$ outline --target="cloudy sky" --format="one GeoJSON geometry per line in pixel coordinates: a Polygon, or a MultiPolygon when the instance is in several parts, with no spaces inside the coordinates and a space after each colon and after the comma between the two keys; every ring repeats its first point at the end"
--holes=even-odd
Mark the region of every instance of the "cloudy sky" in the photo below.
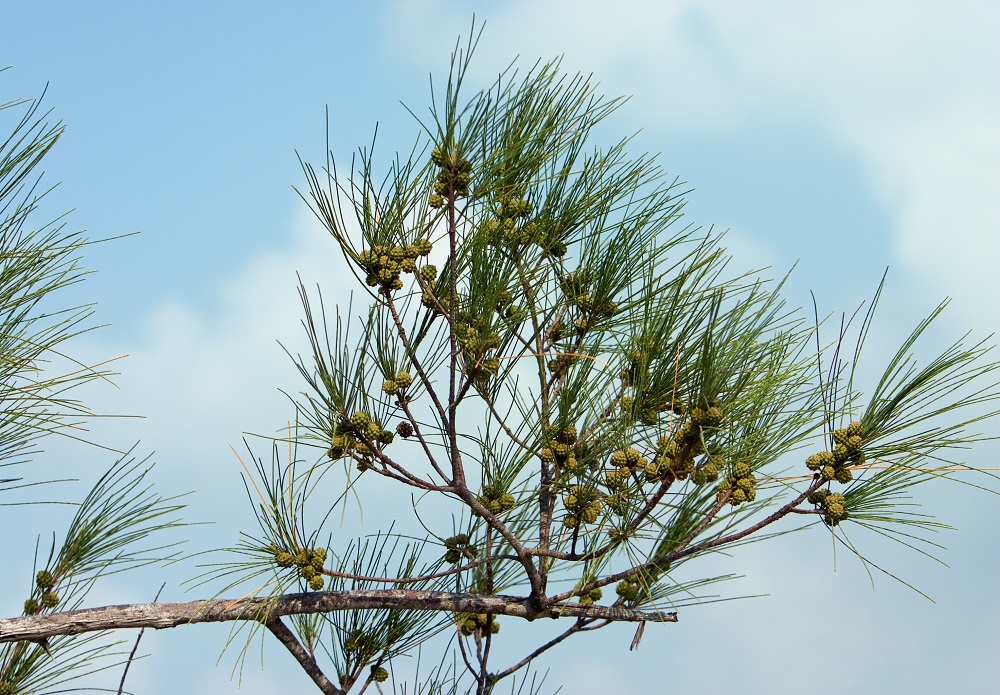
{"type": "MultiPolygon", "coordinates": [[[[851,311],[872,294],[886,266],[890,275],[873,353],[883,353],[946,295],[954,302],[938,328],[944,340],[971,329],[981,338],[1000,328],[1000,51],[1000,6],[991,2],[708,3],[671,1],[285,3],[176,1],[169,3],[6,2],[0,101],[40,94],[68,131],[45,165],[49,182],[62,181],[47,203],[53,214],[73,208],[68,223],[95,238],[140,234],[91,248],[85,262],[98,272],[79,291],[79,300],[99,302],[98,319],[111,325],[78,344],[81,353],[95,358],[126,354],[116,389],[93,394],[103,410],[145,417],[100,425],[100,437],[155,452],[164,491],[193,490],[192,517],[218,521],[195,532],[191,550],[231,543],[248,520],[238,463],[229,451],[244,431],[271,432],[291,414],[279,390],[300,388],[278,340],[292,349],[301,344],[295,272],[333,301],[346,301],[350,287],[338,254],[291,187],[304,185],[296,154],[317,163],[324,155],[326,107],[331,147],[344,161],[379,128],[379,150],[409,150],[419,128],[400,102],[421,113],[429,102],[428,74],[443,79],[456,38],[476,20],[487,23],[471,74],[483,86],[518,55],[523,66],[562,55],[565,71],[592,74],[604,94],[632,96],[611,123],[623,135],[637,132],[634,151],[659,152],[661,165],[693,186],[688,221],[729,230],[728,243],[741,267],[771,267],[777,277],[797,262],[788,300],[805,306],[814,290],[823,312],[851,311]]],[[[880,576],[873,586],[855,561],[834,556],[820,533],[755,548],[720,566],[747,576],[732,591],[767,597],[684,610],[679,625],[647,629],[639,651],[628,653],[629,629],[585,638],[540,666],[566,692],[714,692],[739,686],[745,695],[793,691],[919,693],[992,691],[1000,674],[1000,601],[996,593],[998,498],[966,489],[932,488],[928,507],[959,529],[942,539],[949,568],[873,543],[879,560],[935,598],[935,604],[880,576]]],[[[154,653],[129,676],[135,692],[237,692],[230,654],[218,659],[225,631],[191,627],[150,636],[144,644],[154,653]]],[[[281,650],[268,644],[263,673],[251,658],[240,692],[263,693],[312,688],[281,650]]],[[[156,573],[104,586],[100,600],[148,601],[162,582],[156,573]]],[[[46,464],[85,479],[107,462],[93,451],[46,464]]],[[[13,525],[31,547],[42,520],[27,515],[13,525]]],[[[168,569],[166,598],[184,599],[176,583],[194,571],[168,569]]],[[[969,455],[973,465],[995,466],[997,446],[985,446],[969,455]]],[[[11,615],[21,600],[3,595],[0,604],[11,615]]]]}

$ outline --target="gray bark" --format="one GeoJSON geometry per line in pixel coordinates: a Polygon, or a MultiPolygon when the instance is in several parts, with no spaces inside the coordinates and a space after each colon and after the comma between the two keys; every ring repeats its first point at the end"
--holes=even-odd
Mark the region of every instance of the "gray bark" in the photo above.
{"type": "Polygon", "coordinates": [[[242,599],[218,599],[180,603],[115,605],[34,616],[0,619],[0,643],[27,640],[36,641],[51,637],[106,630],[148,628],[161,629],[196,623],[250,620],[265,623],[270,619],[287,615],[363,609],[395,609],[440,611],[503,615],[531,620],[538,618],[579,617],[628,622],[677,622],[677,613],[653,613],[621,608],[573,603],[544,606],[541,610],[533,610],[527,598],[427,591],[387,590],[317,592],[242,599]]]}

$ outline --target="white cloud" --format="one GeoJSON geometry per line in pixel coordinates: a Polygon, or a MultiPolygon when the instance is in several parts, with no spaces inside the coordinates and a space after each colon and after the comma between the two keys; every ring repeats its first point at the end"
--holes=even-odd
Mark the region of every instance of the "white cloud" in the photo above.
{"type": "MultiPolygon", "coordinates": [[[[124,442],[140,440],[142,452],[154,451],[161,476],[170,471],[169,489],[176,492],[199,490],[192,502],[191,519],[219,518],[217,504],[245,506],[241,496],[230,491],[242,489],[240,464],[229,449],[232,444],[243,455],[242,432],[272,435],[295,414],[292,404],[278,389],[294,394],[305,387],[292,362],[279,345],[278,340],[294,354],[307,348],[301,321],[302,311],[296,288],[298,272],[309,289],[321,282],[328,311],[347,298],[340,254],[330,236],[304,210],[295,217],[285,248],[257,255],[241,267],[221,268],[216,286],[197,307],[170,301],[152,307],[127,342],[110,342],[99,331],[87,346],[87,352],[97,357],[127,353],[129,357],[118,364],[120,391],[100,390],[91,401],[98,411],[140,415],[145,419],[113,420],[95,424],[96,435],[101,441],[124,442]],[[211,494],[212,490],[226,490],[226,495],[211,494]]],[[[219,528],[231,541],[235,531],[219,528]]],[[[264,455],[268,447],[258,446],[264,455]]]]}
{"type": "MultiPolygon", "coordinates": [[[[527,65],[537,57],[566,54],[566,69],[592,71],[608,93],[635,95],[626,113],[654,133],[668,131],[703,135],[734,127],[748,119],[819,124],[860,158],[877,196],[889,208],[898,258],[890,260],[928,288],[928,298],[954,294],[966,320],[990,331],[1000,322],[1000,312],[983,313],[978,299],[1000,295],[1000,277],[991,266],[1000,253],[1000,89],[1000,63],[994,40],[1000,29],[1000,6],[986,2],[943,5],[850,2],[833,4],[657,2],[587,2],[507,3],[481,13],[487,25],[473,73],[482,78],[519,51],[527,65]]],[[[396,3],[388,44],[424,69],[438,73],[450,43],[414,42],[406,37],[468,33],[468,18],[456,2],[396,3]]]]}

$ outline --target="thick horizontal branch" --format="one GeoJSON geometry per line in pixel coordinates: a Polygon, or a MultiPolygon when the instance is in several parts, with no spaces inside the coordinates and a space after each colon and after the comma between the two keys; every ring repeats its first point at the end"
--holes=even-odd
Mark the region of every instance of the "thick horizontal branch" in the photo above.
{"type": "Polygon", "coordinates": [[[74,635],[97,631],[136,628],[165,629],[187,624],[244,620],[264,622],[271,618],[289,615],[365,609],[390,609],[439,611],[502,615],[527,619],[570,617],[632,622],[677,622],[677,613],[645,612],[622,608],[572,603],[549,605],[539,610],[533,610],[528,598],[498,595],[485,595],[428,591],[386,590],[292,593],[275,598],[222,599],[177,603],[117,605],[0,620],[0,643],[42,639],[64,635],[74,635]]]}

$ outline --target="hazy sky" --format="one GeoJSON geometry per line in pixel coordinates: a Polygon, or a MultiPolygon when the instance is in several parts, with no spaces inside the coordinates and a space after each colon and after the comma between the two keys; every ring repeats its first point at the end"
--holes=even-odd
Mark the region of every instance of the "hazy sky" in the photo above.
{"type": "MultiPolygon", "coordinates": [[[[244,431],[271,432],[292,414],[280,389],[301,388],[278,340],[294,349],[301,344],[296,278],[322,286],[328,302],[345,301],[350,287],[341,257],[291,187],[305,185],[295,153],[315,163],[323,158],[328,105],[330,146],[343,162],[379,128],[378,151],[410,150],[419,128],[400,102],[423,114],[429,102],[428,74],[442,82],[455,41],[476,19],[487,23],[471,75],[483,87],[517,55],[523,68],[563,54],[564,71],[591,73],[605,95],[632,95],[608,128],[621,135],[636,133],[634,152],[659,152],[661,165],[693,186],[687,221],[725,229],[739,268],[769,267],[780,277],[797,261],[788,300],[805,306],[814,290],[822,312],[852,311],[873,292],[886,266],[890,276],[871,357],[878,358],[946,295],[955,301],[938,328],[945,340],[971,329],[982,338],[1000,327],[1000,51],[1000,5],[990,2],[541,2],[175,2],[6,2],[2,9],[0,100],[37,96],[49,82],[45,102],[68,131],[45,164],[49,182],[62,181],[46,206],[53,215],[72,208],[68,223],[95,238],[142,233],[90,249],[84,260],[98,272],[76,290],[80,301],[98,301],[98,320],[111,325],[81,342],[80,353],[97,358],[126,354],[117,391],[105,389],[91,399],[106,411],[144,415],[145,420],[104,423],[98,433],[120,447],[140,438],[142,451],[155,450],[164,492],[193,491],[191,517],[219,522],[192,532],[191,551],[231,543],[248,524],[249,509],[232,453],[244,431]]],[[[856,561],[838,554],[836,572],[829,539],[818,532],[757,547],[715,567],[745,575],[728,593],[769,596],[683,610],[680,624],[647,628],[639,651],[628,653],[629,627],[585,638],[538,666],[568,693],[682,692],[695,695],[739,688],[743,695],[806,691],[819,695],[850,692],[921,693],[993,691],[1000,679],[998,498],[969,488],[930,489],[929,509],[960,528],[942,537],[950,569],[867,538],[875,557],[937,600],[931,603],[882,575],[872,585],[856,561]]],[[[235,693],[229,653],[214,667],[226,630],[193,626],[146,637],[152,657],[135,666],[129,682],[136,693],[235,693]]],[[[312,686],[277,645],[268,643],[264,673],[253,656],[243,677],[243,693],[308,692],[312,686]]],[[[176,583],[196,571],[190,566],[109,581],[93,601],[146,601],[166,579],[165,599],[185,600],[176,583]]],[[[108,458],[89,449],[48,463],[52,470],[89,479],[108,458]]],[[[13,525],[28,549],[58,523],[34,514],[13,525]]],[[[984,446],[968,459],[977,466],[995,466],[997,446],[984,446]]],[[[12,616],[24,598],[3,592],[0,612],[12,616]]],[[[344,528],[344,534],[368,533],[377,526],[378,509],[368,508],[365,529],[344,528]]]]}

